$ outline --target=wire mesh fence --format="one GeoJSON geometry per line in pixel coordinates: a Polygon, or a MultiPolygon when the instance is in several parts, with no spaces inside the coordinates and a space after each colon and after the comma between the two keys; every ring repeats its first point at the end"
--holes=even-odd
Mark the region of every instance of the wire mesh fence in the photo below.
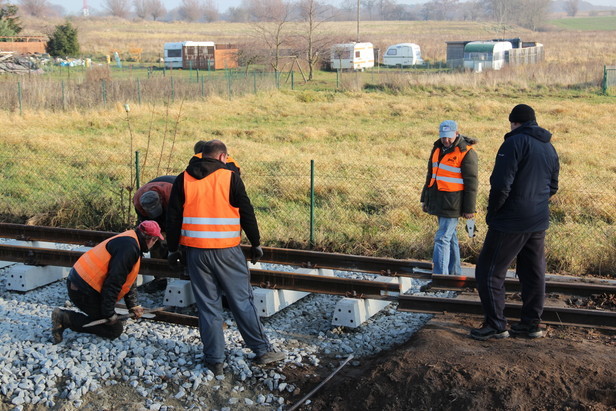
{"type": "MultiPolygon", "coordinates": [[[[243,161],[239,159],[245,184],[258,218],[264,245],[304,248],[356,254],[421,259],[430,259],[437,219],[422,212],[419,200],[425,177],[425,169],[397,167],[393,168],[374,167],[368,164],[344,164],[337,162],[316,161],[312,170],[310,162],[305,163],[274,161],[243,161]]],[[[23,152],[0,153],[3,166],[0,170],[0,220],[7,222],[28,222],[32,224],[120,231],[135,223],[136,217],[132,204],[132,196],[136,189],[137,174],[133,161],[114,161],[107,155],[90,151],[72,154],[61,159],[51,155],[47,157],[23,152]]],[[[546,244],[549,270],[579,274],[587,273],[616,276],[616,227],[613,209],[616,181],[613,175],[591,179],[571,173],[565,168],[561,172],[559,193],[551,200],[551,222],[546,244]]],[[[483,220],[489,189],[488,183],[492,165],[487,161],[481,163],[476,237],[468,239],[461,223],[459,229],[462,257],[469,262],[474,262],[481,248],[487,228],[483,220]]],[[[142,184],[157,176],[155,167],[141,167],[138,180],[142,184]]],[[[187,159],[177,159],[167,170],[158,170],[159,175],[180,173],[187,159]]]]}

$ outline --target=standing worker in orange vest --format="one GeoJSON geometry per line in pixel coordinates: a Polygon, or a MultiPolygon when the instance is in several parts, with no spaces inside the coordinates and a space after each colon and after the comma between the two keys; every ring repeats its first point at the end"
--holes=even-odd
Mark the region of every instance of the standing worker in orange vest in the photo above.
{"type": "Polygon", "coordinates": [[[81,256],[70,271],[67,281],[68,295],[72,302],[86,314],[70,310],[54,309],[51,316],[52,322],[52,334],[54,345],[63,341],[63,331],[68,328],[74,331],[92,333],[105,338],[114,339],[123,333],[123,323],[117,319],[114,307],[118,301],[124,298],[127,308],[139,319],[143,313],[143,308],[138,305],[135,283],[139,271],[142,254],[148,251],[162,237],[159,225],[154,221],[147,220],[142,222],[134,229],[123,232],[102,242],[81,256]],[[107,323],[86,328],[82,326],[98,319],[109,319],[107,323]]]}
{"type": "Polygon", "coordinates": [[[198,309],[200,335],[203,343],[204,365],[216,375],[222,375],[225,357],[225,342],[223,330],[222,297],[223,291],[245,343],[256,355],[257,363],[264,364],[284,360],[286,353],[274,351],[266,335],[254,304],[249,271],[240,244],[243,229],[251,244],[251,263],[255,263],[264,255],[260,245],[260,234],[254,210],[239,174],[227,168],[227,147],[219,140],[212,140],[203,144],[201,157],[193,155],[186,170],[177,177],[172,189],[168,211],[167,238],[170,253],[168,258],[171,267],[177,267],[183,259],[186,263],[198,309]]]}
{"type": "Polygon", "coordinates": [[[433,274],[461,275],[460,254],[457,233],[458,218],[473,219],[476,211],[476,198],[478,186],[478,158],[473,146],[477,141],[459,133],[457,123],[452,120],[446,120],[439,125],[439,138],[434,144],[428,163],[428,170],[425,184],[421,195],[421,199],[423,211],[438,217],[439,226],[435,235],[433,255],[433,274]]]}

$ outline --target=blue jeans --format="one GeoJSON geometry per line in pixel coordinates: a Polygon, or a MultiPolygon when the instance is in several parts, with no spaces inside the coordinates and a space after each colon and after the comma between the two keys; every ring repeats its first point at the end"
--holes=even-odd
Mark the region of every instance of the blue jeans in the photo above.
{"type": "Polygon", "coordinates": [[[439,227],[434,238],[433,265],[433,273],[438,274],[461,275],[460,255],[457,231],[458,218],[447,218],[438,216],[439,227]]]}

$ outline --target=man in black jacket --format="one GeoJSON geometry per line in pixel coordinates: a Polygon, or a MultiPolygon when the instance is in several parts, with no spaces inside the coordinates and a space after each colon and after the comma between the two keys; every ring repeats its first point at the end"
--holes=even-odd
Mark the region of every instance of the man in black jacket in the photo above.
{"type": "Polygon", "coordinates": [[[167,239],[170,253],[168,259],[172,268],[180,265],[181,256],[185,259],[198,310],[200,335],[203,343],[204,363],[215,375],[222,375],[225,357],[225,340],[223,331],[222,296],[224,292],[243,339],[256,356],[257,362],[264,364],[284,360],[286,353],[273,351],[260,320],[254,303],[249,271],[240,245],[242,229],[251,243],[251,263],[255,263],[264,255],[260,245],[260,235],[256,217],[240,175],[227,167],[227,147],[219,139],[203,143],[201,156],[193,156],[184,172],[177,176],[171,192],[167,221],[167,239]]]}
{"type": "Polygon", "coordinates": [[[534,110],[529,105],[519,104],[513,108],[509,116],[511,131],[504,136],[504,141],[498,152],[493,172],[490,178],[491,188],[489,196],[486,220],[489,227],[476,267],[476,280],[485,318],[483,327],[471,330],[471,337],[480,340],[508,337],[507,322],[504,315],[505,299],[504,279],[508,268],[516,258],[516,272],[521,284],[522,305],[521,322],[511,325],[511,333],[534,338],[543,337],[543,332],[539,325],[543,311],[545,292],[545,259],[544,246],[545,232],[549,224],[549,198],[558,191],[559,162],[558,155],[550,142],[552,134],[537,124],[534,110]]]}

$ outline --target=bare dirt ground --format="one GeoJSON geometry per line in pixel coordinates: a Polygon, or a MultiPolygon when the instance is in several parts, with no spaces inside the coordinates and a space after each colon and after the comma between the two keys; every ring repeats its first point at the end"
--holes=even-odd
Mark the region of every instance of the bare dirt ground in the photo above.
{"type": "MultiPolygon", "coordinates": [[[[395,349],[361,361],[358,365],[349,363],[312,397],[310,404],[300,406],[299,410],[408,410],[412,409],[465,410],[501,409],[509,410],[616,410],[616,332],[567,327],[549,327],[545,339],[512,338],[479,342],[467,336],[471,328],[479,325],[476,317],[450,314],[436,317],[408,341],[395,349]]],[[[288,400],[292,404],[300,399],[317,384],[308,382],[302,386],[302,394],[288,400]]],[[[338,362],[332,362],[329,370],[321,369],[319,378],[323,379],[337,367],[338,362]]]]}

